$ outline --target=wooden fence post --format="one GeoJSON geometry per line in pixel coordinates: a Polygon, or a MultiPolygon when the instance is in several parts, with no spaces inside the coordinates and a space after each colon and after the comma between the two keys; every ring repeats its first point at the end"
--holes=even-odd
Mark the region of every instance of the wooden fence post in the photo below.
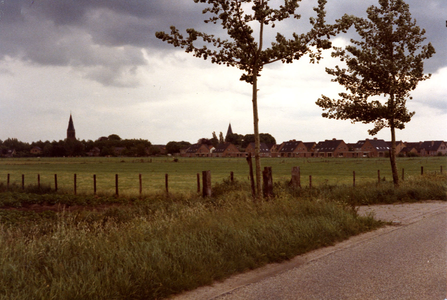
{"type": "Polygon", "coordinates": [[[116,192],[115,190],[116,193],[115,193],[118,198],[119,195],[119,185],[118,187],[119,179],[119,175],[117,174],[115,174],[115,188],[116,192]]]}
{"type": "Polygon", "coordinates": [[[203,197],[211,197],[212,193],[211,184],[211,171],[202,171],[203,191],[203,197]]]}
{"type": "Polygon", "coordinates": [[[272,168],[270,167],[264,167],[263,174],[263,194],[264,198],[269,198],[273,196],[273,185],[272,172],[272,168]]]}
{"type": "Polygon", "coordinates": [[[234,173],[232,170],[230,173],[230,182],[233,183],[234,181],[234,173]]]}
{"type": "Polygon", "coordinates": [[[167,194],[169,194],[169,190],[168,179],[168,174],[165,174],[165,189],[167,194]]]}
{"type": "Polygon", "coordinates": [[[94,192],[94,195],[96,195],[97,191],[96,176],[96,174],[94,174],[93,177],[94,192]]]}
{"type": "Polygon", "coordinates": [[[7,190],[9,190],[10,180],[10,174],[7,174],[7,190]]]}
{"type": "Polygon", "coordinates": [[[309,175],[309,187],[311,190],[312,186],[312,175],[309,175]]]}
{"type": "Polygon", "coordinates": [[[56,193],[58,189],[57,175],[58,174],[54,174],[55,189],[56,193]]]}
{"type": "Polygon", "coordinates": [[[292,187],[297,188],[297,187],[301,188],[300,177],[300,167],[293,167],[292,170],[292,174],[291,183],[292,187]]]}
{"type": "Polygon", "coordinates": [[[77,193],[77,176],[78,175],[74,174],[74,195],[78,194],[77,193]]]}
{"type": "Polygon", "coordinates": [[[381,180],[380,177],[380,170],[378,170],[378,183],[379,185],[381,180]]]}
{"type": "Polygon", "coordinates": [[[200,185],[200,175],[201,174],[197,173],[197,193],[200,193],[201,190],[200,185]]]}
{"type": "Polygon", "coordinates": [[[26,188],[25,187],[25,176],[26,175],[22,174],[22,189],[26,188]]]}
{"type": "Polygon", "coordinates": [[[142,175],[140,172],[139,177],[139,193],[141,197],[142,194],[142,175]]]}
{"type": "Polygon", "coordinates": [[[355,187],[356,181],[355,183],[356,180],[355,175],[355,171],[353,171],[353,187],[355,187]]]}
{"type": "Polygon", "coordinates": [[[425,174],[424,173],[424,168],[425,167],[421,166],[421,175],[425,174]]]}
{"type": "Polygon", "coordinates": [[[253,198],[256,198],[256,192],[254,178],[253,170],[252,159],[251,152],[249,152],[247,158],[246,158],[249,165],[249,173],[251,185],[252,194],[253,198]]]}
{"type": "Polygon", "coordinates": [[[40,185],[40,174],[37,174],[38,190],[39,188],[39,191],[41,186],[40,185]]]}
{"type": "Polygon", "coordinates": [[[402,181],[404,181],[404,168],[402,168],[402,181]]]}

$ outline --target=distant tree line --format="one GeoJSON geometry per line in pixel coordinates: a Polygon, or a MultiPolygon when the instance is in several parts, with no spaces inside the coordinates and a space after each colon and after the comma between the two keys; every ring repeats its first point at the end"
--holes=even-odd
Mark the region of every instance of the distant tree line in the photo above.
{"type": "MultiPolygon", "coordinates": [[[[244,151],[250,143],[254,143],[255,141],[254,134],[248,134],[244,135],[235,133],[229,134],[224,138],[223,134],[221,131],[218,138],[217,135],[214,131],[211,139],[205,138],[199,139],[197,143],[215,147],[220,144],[225,143],[231,143],[238,147],[240,151],[244,151]]],[[[181,141],[183,142],[169,142],[166,147],[166,151],[171,154],[178,153],[182,149],[188,148],[191,144],[187,142],[181,141]]],[[[268,145],[272,145],[276,144],[276,140],[271,134],[267,133],[260,133],[260,142],[268,145]]]]}
{"type": "MultiPolygon", "coordinates": [[[[20,141],[16,138],[9,138],[4,141],[0,140],[0,157],[14,156],[15,157],[33,157],[37,156],[44,157],[64,157],[87,156],[126,156],[133,157],[154,156],[162,154],[173,154],[180,153],[180,150],[188,148],[192,144],[185,141],[171,141],[167,143],[163,153],[159,146],[152,145],[150,141],[142,139],[121,139],[117,134],[113,134],[106,137],[102,137],[95,141],[89,140],[72,140],[68,139],[56,141],[40,141],[29,143],[20,141]],[[37,146],[40,150],[38,153],[31,153],[31,150],[37,146]]],[[[220,143],[231,143],[235,145],[242,151],[250,144],[254,142],[254,134],[248,134],[245,135],[234,133],[223,138],[222,132],[218,138],[214,131],[211,138],[202,138],[197,142],[215,147],[220,143]]],[[[275,138],[267,133],[260,134],[261,139],[261,143],[272,144],[276,144],[275,138]]]]}
{"type": "Polygon", "coordinates": [[[0,140],[0,156],[29,157],[35,156],[50,157],[85,156],[91,155],[95,152],[95,156],[142,156],[155,155],[160,153],[159,148],[152,145],[148,140],[140,139],[121,139],[117,134],[113,134],[107,137],[103,137],[95,141],[89,140],[72,140],[68,139],[57,141],[39,141],[30,143],[22,142],[15,138],[9,138],[4,141],[0,140]],[[34,154],[30,151],[37,146],[41,150],[34,154]]]}

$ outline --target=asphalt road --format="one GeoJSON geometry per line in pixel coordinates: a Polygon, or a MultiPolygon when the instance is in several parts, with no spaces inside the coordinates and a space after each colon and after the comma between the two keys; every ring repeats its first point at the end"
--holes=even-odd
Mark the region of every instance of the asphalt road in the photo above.
{"type": "Polygon", "coordinates": [[[236,289],[213,299],[245,299],[320,299],[383,299],[442,300],[447,298],[447,212],[439,213],[366,241],[333,253],[282,273],[236,289]]]}
{"type": "Polygon", "coordinates": [[[394,226],[387,226],[378,230],[357,236],[333,246],[316,250],[280,264],[271,264],[256,270],[234,276],[224,281],[176,296],[176,300],[212,300],[254,299],[258,300],[269,299],[310,299],[329,300],[376,299],[447,300],[447,203],[443,201],[430,201],[423,203],[369,206],[360,208],[359,214],[373,213],[377,219],[393,222],[394,226]]]}

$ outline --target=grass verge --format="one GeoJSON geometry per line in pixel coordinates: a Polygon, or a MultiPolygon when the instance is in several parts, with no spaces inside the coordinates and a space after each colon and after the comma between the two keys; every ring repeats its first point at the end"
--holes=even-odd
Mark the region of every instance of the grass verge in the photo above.
{"type": "Polygon", "coordinates": [[[213,198],[204,199],[195,194],[154,194],[146,198],[122,198],[19,192],[0,193],[0,206],[18,207],[19,209],[0,209],[0,299],[159,299],[220,280],[236,273],[256,268],[271,262],[280,262],[317,248],[328,246],[357,234],[378,228],[383,224],[370,217],[360,217],[352,207],[356,205],[406,200],[413,201],[428,198],[446,200],[446,177],[420,178],[392,192],[386,184],[363,186],[353,188],[345,186],[323,186],[316,189],[291,190],[286,184],[276,184],[275,197],[268,201],[254,203],[251,198],[249,186],[243,183],[224,181],[215,185],[213,198]],[[63,211],[36,211],[22,208],[35,204],[65,204],[63,211]],[[73,206],[89,208],[72,210],[73,206]]]}
{"type": "Polygon", "coordinates": [[[111,207],[100,211],[86,210],[59,213],[10,210],[2,210],[0,233],[0,296],[6,299],[86,299],[158,299],[219,280],[238,272],[258,267],[270,262],[278,262],[319,247],[329,245],[355,234],[375,228],[380,225],[371,218],[361,218],[341,205],[320,201],[298,201],[285,193],[268,202],[254,204],[248,193],[238,190],[219,197],[205,200],[195,197],[158,195],[151,201],[137,201],[130,205],[111,207]]]}

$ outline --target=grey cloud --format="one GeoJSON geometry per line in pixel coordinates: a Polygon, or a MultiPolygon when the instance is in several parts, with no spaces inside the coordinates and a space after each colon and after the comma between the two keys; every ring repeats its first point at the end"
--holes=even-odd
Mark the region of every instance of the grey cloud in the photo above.
{"type": "MultiPolygon", "coordinates": [[[[158,52],[171,53],[175,48],[155,38],[155,31],[169,31],[169,26],[174,25],[183,31],[191,27],[212,33],[221,29],[217,26],[204,24],[202,12],[204,5],[185,0],[75,0],[2,0],[0,6],[0,60],[8,56],[43,65],[74,66],[86,74],[95,74],[87,76],[107,85],[118,85],[138,67],[147,64],[138,48],[145,48],[150,53],[158,52]]],[[[447,62],[444,13],[447,9],[447,3],[443,0],[434,0],[422,3],[418,0],[408,0],[413,16],[421,27],[427,29],[427,41],[432,42],[437,50],[437,54],[425,64],[428,72],[434,72],[447,62]]],[[[366,8],[372,4],[377,5],[377,1],[344,0],[346,1],[327,1],[328,21],[332,21],[346,13],[364,16],[366,8]]],[[[299,32],[306,29],[308,17],[315,14],[310,7],[317,5],[315,0],[310,3],[302,2],[299,12],[303,15],[299,25],[284,26],[284,29],[299,32]]]]}
{"type": "Polygon", "coordinates": [[[83,74],[106,85],[128,86],[131,81],[134,86],[136,81],[131,78],[138,67],[146,64],[141,48],[154,48],[156,52],[161,49],[166,49],[166,45],[155,38],[155,31],[168,29],[172,19],[181,20],[180,24],[189,22],[193,23],[195,19],[190,15],[191,7],[191,2],[169,0],[159,1],[77,0],[43,1],[7,0],[0,7],[2,14],[0,22],[0,60],[8,56],[41,65],[71,66],[79,69],[83,74]]]}
{"type": "MultiPolygon", "coordinates": [[[[416,19],[417,26],[426,30],[424,45],[430,42],[435,48],[437,53],[431,58],[425,61],[425,70],[430,73],[434,73],[439,69],[446,65],[447,59],[447,53],[445,50],[447,47],[447,43],[445,23],[445,13],[447,10],[447,1],[443,0],[433,0],[427,1],[411,0],[404,1],[410,6],[410,10],[413,19],[416,19]]],[[[328,1],[327,12],[328,10],[328,19],[334,20],[346,13],[362,17],[366,17],[366,9],[372,5],[377,6],[379,5],[377,0],[364,1],[352,0],[347,0],[343,1],[328,1]]],[[[354,35],[348,34],[348,38],[354,35]]]]}

